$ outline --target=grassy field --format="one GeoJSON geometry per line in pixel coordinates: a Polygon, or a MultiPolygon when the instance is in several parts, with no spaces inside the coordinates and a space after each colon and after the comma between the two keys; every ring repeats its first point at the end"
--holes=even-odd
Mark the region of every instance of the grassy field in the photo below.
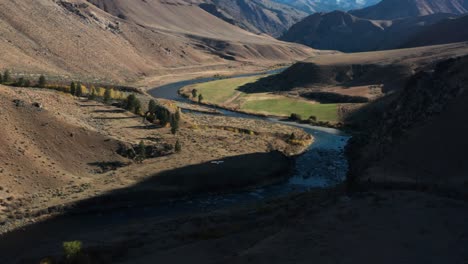
{"type": "Polygon", "coordinates": [[[329,121],[333,122],[338,121],[338,104],[321,104],[312,102],[304,99],[294,98],[266,93],[244,93],[236,89],[248,83],[252,83],[265,76],[253,76],[255,77],[236,78],[219,80],[190,86],[182,89],[182,93],[190,95],[192,89],[197,89],[198,93],[203,95],[204,102],[238,110],[254,113],[279,116],[287,117],[294,113],[301,115],[305,120],[311,116],[316,116],[319,121],[329,121]]]}
{"type": "Polygon", "coordinates": [[[319,121],[337,121],[338,117],[337,104],[315,104],[302,100],[285,97],[281,98],[263,99],[249,101],[242,105],[241,109],[246,111],[281,116],[289,116],[293,113],[299,114],[304,119],[308,119],[311,115],[316,116],[319,121]]]}
{"type": "Polygon", "coordinates": [[[236,90],[237,88],[249,83],[255,82],[262,77],[256,76],[253,77],[237,78],[226,79],[209,82],[204,83],[193,86],[193,88],[197,89],[199,93],[203,95],[205,101],[215,104],[223,104],[227,101],[236,96],[241,96],[245,95],[245,94],[236,90]]]}

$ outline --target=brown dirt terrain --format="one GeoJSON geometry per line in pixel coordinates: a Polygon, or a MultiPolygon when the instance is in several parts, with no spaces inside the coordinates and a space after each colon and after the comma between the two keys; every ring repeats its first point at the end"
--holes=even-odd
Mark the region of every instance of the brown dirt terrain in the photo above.
{"type": "Polygon", "coordinates": [[[47,254],[54,256],[61,254],[60,242],[72,239],[80,240],[99,263],[150,263],[157,261],[172,263],[281,263],[310,263],[311,259],[316,263],[362,263],[368,261],[379,263],[446,263],[463,263],[468,257],[465,248],[467,241],[467,202],[417,192],[403,191],[368,193],[347,196],[339,191],[329,191],[310,193],[239,210],[197,215],[166,221],[157,217],[129,220],[122,224],[101,224],[96,216],[87,216],[81,219],[83,224],[71,229],[80,219],[75,217],[62,220],[62,225],[44,222],[23,231],[19,230],[3,237],[0,248],[5,251],[7,260],[26,260],[21,263],[35,263],[47,254]],[[27,253],[20,250],[20,246],[32,245],[27,253]],[[52,229],[48,237],[41,235],[52,229]]]}
{"type": "Polygon", "coordinates": [[[160,71],[180,68],[197,71],[197,67],[223,69],[252,63],[263,66],[303,59],[311,55],[314,50],[298,45],[281,42],[266,36],[259,36],[245,31],[211,15],[197,6],[181,2],[176,4],[158,0],[129,2],[125,1],[114,1],[107,12],[85,1],[79,0],[68,1],[29,0],[25,1],[3,1],[0,13],[0,30],[4,40],[0,43],[2,60],[0,68],[9,68],[14,74],[46,74],[51,77],[68,80],[73,78],[97,82],[126,83],[137,81],[149,76],[158,75],[160,71]]]}
{"type": "Polygon", "coordinates": [[[418,70],[429,69],[442,60],[468,54],[468,44],[464,42],[452,44],[395,50],[371,52],[322,54],[295,64],[280,74],[261,79],[257,82],[244,88],[248,92],[266,92],[271,91],[300,93],[315,92],[331,92],[346,95],[354,95],[363,96],[373,99],[378,98],[380,94],[404,87],[408,79],[418,70]]]}
{"type": "MultiPolygon", "coordinates": [[[[142,118],[117,108],[86,100],[78,100],[67,94],[39,89],[13,88],[0,86],[0,98],[3,104],[1,123],[2,131],[0,156],[2,161],[0,168],[0,188],[1,209],[4,214],[1,223],[10,222],[16,218],[24,222],[30,216],[47,213],[46,209],[102,194],[108,191],[134,185],[165,171],[232,157],[278,150],[289,155],[300,153],[312,140],[302,130],[280,125],[272,125],[265,122],[247,121],[223,117],[184,114],[180,130],[176,136],[172,135],[169,128],[160,128],[143,123],[142,118]],[[137,145],[143,139],[148,146],[173,146],[178,139],[183,147],[183,152],[173,155],[151,158],[139,164],[120,156],[116,152],[123,145],[137,145]],[[288,136],[293,133],[304,138],[304,145],[296,145],[288,143],[288,136]],[[44,108],[38,108],[31,105],[34,101],[40,103],[44,108]],[[13,100],[21,100],[25,105],[16,106],[13,100]]],[[[289,160],[272,155],[270,161],[274,160],[288,168],[289,160]]],[[[257,165],[269,167],[268,155],[260,157],[265,160],[257,165]]],[[[247,171],[252,160],[239,159],[247,171]]],[[[268,172],[259,177],[268,177],[277,173],[270,173],[259,167],[258,171],[268,172]]],[[[171,188],[177,188],[177,180],[170,182],[171,188]]],[[[211,173],[207,172],[205,178],[209,183],[211,173]]],[[[173,107],[173,103],[164,101],[163,104],[173,107]]],[[[157,180],[154,185],[162,185],[157,180]]],[[[200,169],[202,175],[204,170],[200,169]]]]}
{"type": "Polygon", "coordinates": [[[356,180],[365,184],[388,185],[400,185],[412,188],[424,186],[429,188],[456,195],[466,196],[468,168],[465,161],[468,144],[466,136],[468,129],[466,119],[467,104],[468,96],[465,89],[468,78],[467,67],[468,57],[459,58],[445,61],[437,65],[433,71],[421,72],[412,77],[408,84],[397,96],[390,98],[385,111],[367,120],[370,126],[369,131],[365,130],[364,136],[358,139],[351,145],[356,147],[352,154],[353,175],[357,176],[356,180]]]}

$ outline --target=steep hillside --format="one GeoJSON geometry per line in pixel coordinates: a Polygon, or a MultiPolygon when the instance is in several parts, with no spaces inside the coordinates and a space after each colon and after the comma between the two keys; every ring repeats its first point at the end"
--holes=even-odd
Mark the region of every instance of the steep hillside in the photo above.
{"type": "Polygon", "coordinates": [[[398,48],[410,38],[419,32],[424,31],[432,25],[442,20],[454,16],[450,14],[440,13],[431,15],[392,20],[373,20],[361,18],[352,15],[341,11],[336,11],[329,13],[317,13],[308,17],[291,27],[281,38],[282,40],[300,43],[319,49],[339,50],[345,52],[357,52],[398,48]]]}
{"type": "Polygon", "coordinates": [[[357,9],[372,5],[377,3],[381,0],[324,0],[272,0],[274,1],[286,4],[310,14],[317,12],[327,12],[337,10],[346,10],[357,9]]]}
{"type": "Polygon", "coordinates": [[[0,33],[5,41],[0,43],[1,57],[0,68],[7,68],[18,73],[44,73],[62,78],[83,78],[117,82],[128,82],[151,75],[157,74],[160,69],[203,66],[232,66],[253,62],[266,65],[307,57],[311,51],[303,47],[279,42],[269,37],[259,36],[245,31],[213,16],[198,7],[181,1],[174,3],[156,0],[131,2],[127,1],[94,1],[100,8],[84,1],[13,0],[4,2],[0,11],[0,33]]]}
{"type": "Polygon", "coordinates": [[[306,13],[290,6],[274,2],[270,0],[209,0],[199,6],[204,9],[204,10],[230,23],[238,26],[246,30],[256,33],[264,33],[276,37],[278,37],[286,31],[291,26],[299,21],[307,15],[306,13]]]}
{"type": "Polygon", "coordinates": [[[404,49],[373,52],[354,53],[348,54],[340,53],[318,56],[295,64],[283,72],[279,74],[264,78],[252,85],[251,89],[259,91],[288,91],[306,88],[307,89],[321,89],[324,87],[328,89],[335,87],[341,87],[346,90],[352,87],[365,86],[372,90],[374,86],[382,87],[384,92],[402,88],[405,84],[410,76],[418,69],[427,69],[433,67],[434,63],[445,59],[468,54],[468,43],[460,43],[455,44],[404,49]]]}
{"type": "Polygon", "coordinates": [[[465,161],[465,152],[468,147],[466,113],[468,109],[468,95],[466,88],[468,81],[468,57],[463,57],[442,62],[436,66],[434,71],[417,73],[408,83],[406,87],[376,120],[375,124],[368,126],[368,133],[353,140],[350,148],[352,164],[351,176],[358,181],[373,183],[397,183],[411,185],[426,185],[443,189],[447,188],[456,189],[466,194],[468,167],[465,161]]]}
{"type": "Polygon", "coordinates": [[[468,27],[468,16],[464,16],[462,17],[443,20],[438,23],[432,25],[425,28],[420,32],[414,35],[405,43],[400,47],[412,47],[432,45],[450,43],[468,41],[468,30],[460,30],[468,27]]]}
{"type": "Polygon", "coordinates": [[[372,6],[358,10],[351,11],[351,14],[363,18],[381,20],[389,20],[401,18],[428,15],[438,13],[443,13],[462,14],[468,12],[468,0],[383,0],[383,1],[373,6],[372,6]]]}

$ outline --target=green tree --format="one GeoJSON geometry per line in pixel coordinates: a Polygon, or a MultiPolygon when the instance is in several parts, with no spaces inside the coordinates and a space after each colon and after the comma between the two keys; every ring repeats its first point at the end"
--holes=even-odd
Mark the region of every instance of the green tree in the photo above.
{"type": "Polygon", "coordinates": [[[63,244],[63,248],[64,254],[66,259],[70,261],[76,259],[81,253],[82,255],[82,245],[81,241],[72,241],[68,242],[64,242],[63,244]]]}
{"type": "Polygon", "coordinates": [[[95,100],[97,96],[97,92],[95,87],[93,86],[91,86],[90,89],[91,90],[88,96],[88,99],[91,100],[95,100]]]}
{"type": "Polygon", "coordinates": [[[3,83],[9,83],[11,80],[11,78],[9,70],[5,70],[3,76],[3,83]]]}
{"type": "Polygon", "coordinates": [[[45,88],[46,86],[46,79],[44,75],[41,75],[39,78],[38,83],[38,87],[41,88],[45,88]]]}
{"type": "Polygon", "coordinates": [[[141,140],[138,146],[137,151],[137,155],[141,158],[139,159],[144,160],[146,157],[146,146],[143,140],[141,140]]]}
{"type": "Polygon", "coordinates": [[[134,112],[137,105],[137,99],[135,95],[133,94],[129,94],[131,95],[128,95],[126,100],[125,103],[125,109],[131,112],[134,112]]]}
{"type": "Polygon", "coordinates": [[[82,85],[79,81],[76,85],[75,90],[75,94],[77,97],[81,97],[82,95],[82,85]]]}
{"type": "Polygon", "coordinates": [[[141,104],[140,100],[136,99],[134,103],[134,108],[133,110],[134,114],[140,115],[141,113],[141,104]]]}
{"type": "Polygon", "coordinates": [[[3,76],[1,72],[0,75],[0,84],[3,84],[3,76]]]}
{"type": "Polygon", "coordinates": [[[192,97],[195,98],[196,98],[198,93],[197,89],[193,89],[192,92],[192,97]]]}
{"type": "Polygon", "coordinates": [[[152,114],[155,114],[157,110],[157,104],[155,100],[150,100],[148,106],[148,112],[152,114]]]}
{"type": "Polygon", "coordinates": [[[178,123],[181,119],[180,111],[179,107],[176,111],[175,115],[174,116],[175,119],[178,123]]]}
{"type": "Polygon", "coordinates": [[[106,90],[105,90],[103,99],[104,103],[108,104],[108,102],[109,104],[112,98],[110,97],[112,97],[111,90],[110,88],[106,88],[106,90]]]}
{"type": "Polygon", "coordinates": [[[70,87],[70,94],[75,95],[76,91],[76,87],[75,82],[71,82],[70,87]]]}
{"type": "Polygon", "coordinates": [[[165,126],[170,122],[170,112],[165,108],[161,106],[158,106],[158,109],[156,115],[160,122],[160,125],[164,127],[165,126]]]}
{"type": "Polygon", "coordinates": [[[202,94],[199,94],[198,99],[198,103],[203,103],[201,102],[205,99],[204,98],[202,94]]]}
{"type": "Polygon", "coordinates": [[[179,129],[179,122],[176,118],[175,115],[171,115],[170,121],[171,129],[171,133],[175,135],[179,129]]]}
{"type": "Polygon", "coordinates": [[[174,149],[175,147],[175,152],[177,153],[181,152],[182,148],[182,147],[179,140],[177,140],[175,144],[175,145],[174,149]]]}
{"type": "Polygon", "coordinates": [[[25,82],[25,81],[24,77],[21,77],[16,81],[15,86],[19,87],[23,87],[25,82]]]}

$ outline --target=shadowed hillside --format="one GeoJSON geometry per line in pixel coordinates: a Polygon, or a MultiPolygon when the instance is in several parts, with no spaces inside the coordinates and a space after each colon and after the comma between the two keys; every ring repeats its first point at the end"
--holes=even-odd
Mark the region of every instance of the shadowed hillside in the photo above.
{"type": "Polygon", "coordinates": [[[462,14],[468,12],[468,0],[384,0],[373,6],[372,6],[358,10],[350,11],[353,15],[364,18],[380,20],[394,19],[428,15],[438,13],[462,14]]]}
{"type": "MultiPolygon", "coordinates": [[[[468,129],[466,118],[468,95],[465,88],[468,81],[467,72],[468,57],[446,60],[438,64],[433,72],[420,72],[410,79],[406,87],[399,95],[394,97],[383,112],[377,115],[373,122],[367,122],[367,133],[360,137],[356,137],[350,147],[352,164],[351,175],[359,182],[367,183],[384,184],[394,183],[412,186],[430,186],[434,188],[449,189],[455,189],[466,196],[466,189],[468,169],[464,161],[468,143],[466,136],[468,129]]],[[[358,111],[356,115],[364,114],[358,111]]]]}

